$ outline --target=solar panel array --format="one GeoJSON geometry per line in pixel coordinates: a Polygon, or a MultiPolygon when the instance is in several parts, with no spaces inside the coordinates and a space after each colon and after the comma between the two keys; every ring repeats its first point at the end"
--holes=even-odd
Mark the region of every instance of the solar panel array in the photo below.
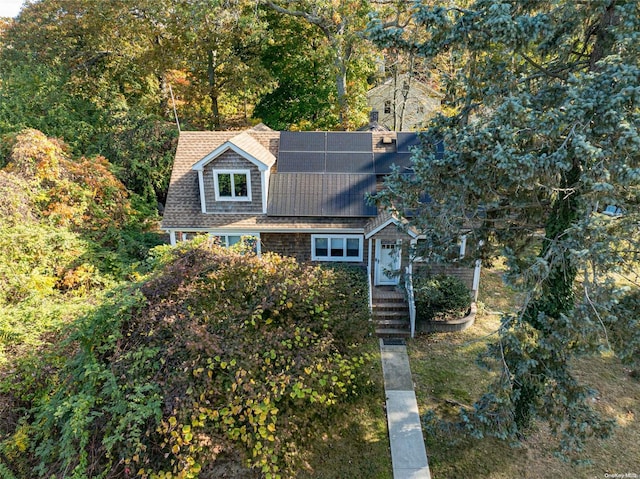
{"type": "Polygon", "coordinates": [[[374,156],[374,167],[375,173],[379,175],[392,173],[392,165],[396,165],[401,171],[409,169],[411,166],[411,161],[412,153],[407,153],[386,152],[382,153],[376,153],[374,156]]]}
{"type": "Polygon", "coordinates": [[[396,151],[374,154],[372,132],[281,132],[280,137],[277,172],[270,177],[270,190],[267,214],[273,216],[311,216],[358,217],[377,216],[376,207],[368,204],[366,200],[367,194],[374,194],[376,190],[376,176],[390,173],[394,164],[402,170],[408,170],[411,166],[412,149],[421,143],[415,133],[397,133],[396,151]]]}
{"type": "Polygon", "coordinates": [[[293,172],[315,173],[374,173],[372,143],[372,135],[368,132],[281,132],[278,159],[278,172],[295,173],[293,172]]]}
{"type": "Polygon", "coordinates": [[[420,146],[420,139],[416,133],[406,132],[397,132],[397,153],[411,153],[414,147],[420,146]]]}

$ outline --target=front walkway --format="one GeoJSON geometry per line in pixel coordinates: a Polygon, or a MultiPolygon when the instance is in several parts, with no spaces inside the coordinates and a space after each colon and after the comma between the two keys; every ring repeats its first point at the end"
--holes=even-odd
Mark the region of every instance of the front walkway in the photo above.
{"type": "Polygon", "coordinates": [[[396,341],[380,339],[381,356],[386,397],[388,426],[394,479],[427,479],[431,478],[422,432],[421,423],[416,400],[406,348],[404,344],[398,345],[390,344],[396,341]]]}

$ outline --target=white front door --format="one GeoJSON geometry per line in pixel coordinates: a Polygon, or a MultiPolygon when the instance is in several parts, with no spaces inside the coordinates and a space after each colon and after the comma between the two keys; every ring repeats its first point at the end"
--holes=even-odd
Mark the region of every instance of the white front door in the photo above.
{"type": "Polygon", "coordinates": [[[398,285],[400,278],[400,270],[401,248],[399,244],[395,241],[383,240],[378,239],[376,242],[376,258],[375,281],[375,285],[398,285]]]}

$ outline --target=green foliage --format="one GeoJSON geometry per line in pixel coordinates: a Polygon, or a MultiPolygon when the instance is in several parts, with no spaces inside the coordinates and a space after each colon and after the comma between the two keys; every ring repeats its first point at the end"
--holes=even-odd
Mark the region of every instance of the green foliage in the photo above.
{"type": "MultiPolygon", "coordinates": [[[[297,49],[289,54],[295,59],[295,63],[301,62],[309,67],[317,84],[313,86],[306,80],[300,78],[299,73],[284,66],[284,76],[277,78],[282,81],[267,102],[273,104],[274,99],[280,97],[285,100],[286,117],[297,110],[304,114],[299,126],[303,129],[312,129],[314,124],[333,122],[333,115],[337,116],[340,128],[348,130],[356,129],[366,122],[364,95],[367,85],[367,77],[374,72],[374,55],[362,36],[367,17],[373,7],[367,2],[352,1],[339,3],[323,1],[319,1],[312,4],[302,1],[281,2],[277,1],[270,1],[265,4],[279,14],[291,16],[301,20],[317,31],[320,35],[311,35],[311,44],[305,48],[297,49]],[[329,99],[333,105],[332,114],[328,119],[323,119],[323,111],[314,117],[308,109],[314,101],[304,95],[301,105],[296,105],[295,100],[282,89],[291,86],[296,90],[327,92],[326,83],[327,73],[334,78],[333,92],[329,99]],[[300,57],[299,50],[307,51],[312,63],[300,57]],[[327,64],[327,59],[331,59],[331,65],[327,64]]],[[[260,110],[264,115],[267,105],[263,105],[260,110]]]]}
{"type": "Polygon", "coordinates": [[[455,277],[446,275],[440,275],[432,276],[426,273],[422,273],[414,276],[414,291],[416,307],[416,312],[418,320],[428,320],[453,318],[458,317],[467,312],[471,304],[471,296],[468,288],[461,280],[455,277]]]}
{"type": "MultiPolygon", "coordinates": [[[[229,454],[242,460],[241,464],[267,477],[289,477],[300,465],[295,458],[296,444],[306,438],[316,419],[326,417],[337,403],[355,400],[369,388],[368,366],[373,358],[359,350],[358,344],[369,332],[365,273],[358,269],[301,266],[292,260],[268,254],[261,258],[207,245],[207,238],[173,248],[159,247],[151,261],[157,269],[150,279],[136,288],[116,290],[102,306],[82,318],[61,348],[72,353],[69,360],[60,365],[50,385],[35,393],[26,382],[15,389],[31,403],[29,412],[0,448],[13,472],[33,467],[41,477],[65,473],[71,477],[116,477],[120,474],[138,474],[142,477],[197,477],[201,471],[214,471],[217,459],[229,454]],[[23,454],[14,453],[21,446],[23,454]]],[[[28,375],[18,371],[12,379],[25,381],[28,375]]]]}
{"type": "Polygon", "coordinates": [[[66,146],[34,130],[27,130],[10,138],[6,154],[7,162],[0,175],[0,363],[4,363],[10,355],[21,357],[28,349],[53,339],[73,315],[84,309],[89,298],[95,299],[103,289],[110,288],[117,282],[133,277],[145,269],[148,250],[160,242],[159,235],[146,231],[146,221],[131,206],[125,188],[109,171],[109,164],[103,158],[74,160],[68,159],[66,146]]]}
{"type": "Polygon", "coordinates": [[[85,281],[97,283],[104,281],[97,274],[84,280],[79,277],[81,268],[85,270],[91,267],[78,260],[79,256],[88,249],[88,244],[75,234],[56,227],[36,223],[0,228],[0,304],[16,304],[30,299],[35,300],[52,295],[56,289],[71,289],[77,286],[90,287],[85,281]]]}
{"type": "Polygon", "coordinates": [[[640,318],[638,314],[640,310],[640,290],[636,288],[635,289],[623,288],[618,299],[614,304],[610,314],[606,315],[603,320],[607,327],[609,336],[608,337],[611,346],[623,363],[633,368],[632,374],[636,377],[640,377],[640,356],[638,353],[640,350],[640,318]]]}
{"type": "Polygon", "coordinates": [[[102,150],[102,154],[109,158],[115,167],[117,176],[130,191],[134,192],[152,206],[159,202],[164,203],[170,177],[177,140],[177,130],[174,124],[161,121],[154,117],[137,115],[133,112],[122,112],[113,116],[112,132],[102,150]]]}
{"type": "Polygon", "coordinates": [[[338,115],[332,107],[331,98],[334,88],[335,79],[332,71],[331,54],[323,43],[322,36],[311,27],[292,19],[271,13],[270,18],[275,17],[274,22],[289,28],[275,28],[273,41],[266,45],[260,59],[278,81],[275,88],[261,97],[254,108],[254,116],[272,128],[277,130],[304,129],[335,129],[339,123],[338,115]],[[301,45],[299,39],[303,36],[308,39],[307,45],[301,45]]]}
{"type": "MultiPolygon", "coordinates": [[[[536,419],[546,420],[561,437],[563,453],[579,451],[587,437],[607,435],[611,424],[600,420],[589,398],[596,393],[575,378],[570,366],[573,358],[594,354],[610,344],[608,335],[626,329],[633,314],[625,314],[615,305],[633,306],[633,302],[620,304],[619,286],[613,280],[615,273],[632,277],[638,265],[640,181],[639,131],[640,97],[638,93],[640,27],[637,1],[559,2],[497,2],[481,0],[464,3],[464,8],[440,5],[415,6],[413,22],[423,30],[418,40],[409,29],[385,28],[379,20],[371,24],[371,35],[382,44],[410,49],[432,59],[444,53],[460,63],[454,74],[445,79],[448,115],[435,118],[423,136],[423,145],[414,159],[414,176],[391,175],[387,191],[379,195],[380,203],[397,211],[416,211],[411,225],[424,232],[433,247],[442,251],[448,240],[473,225],[473,243],[485,242],[477,256],[490,259],[502,250],[508,258],[507,281],[527,298],[522,310],[505,315],[498,340],[484,363],[498,372],[498,381],[474,407],[463,412],[461,424],[475,434],[518,439],[536,419]],[[604,204],[620,206],[627,212],[618,222],[597,213],[604,204]],[[434,145],[444,142],[444,154],[436,155],[434,145]],[[423,202],[425,191],[429,193],[430,203],[423,202]]],[[[633,351],[617,343],[617,353],[628,354],[633,351]]]]}

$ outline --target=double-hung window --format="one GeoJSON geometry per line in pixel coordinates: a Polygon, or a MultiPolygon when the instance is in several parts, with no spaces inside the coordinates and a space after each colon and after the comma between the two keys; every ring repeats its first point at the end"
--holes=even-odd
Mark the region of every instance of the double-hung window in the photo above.
{"type": "Polygon", "coordinates": [[[251,201],[250,170],[213,170],[214,177],[215,197],[216,201],[251,201]]]}
{"type": "Polygon", "coordinates": [[[361,262],[363,259],[363,240],[361,235],[312,235],[312,260],[317,261],[332,261],[361,262]]]}

